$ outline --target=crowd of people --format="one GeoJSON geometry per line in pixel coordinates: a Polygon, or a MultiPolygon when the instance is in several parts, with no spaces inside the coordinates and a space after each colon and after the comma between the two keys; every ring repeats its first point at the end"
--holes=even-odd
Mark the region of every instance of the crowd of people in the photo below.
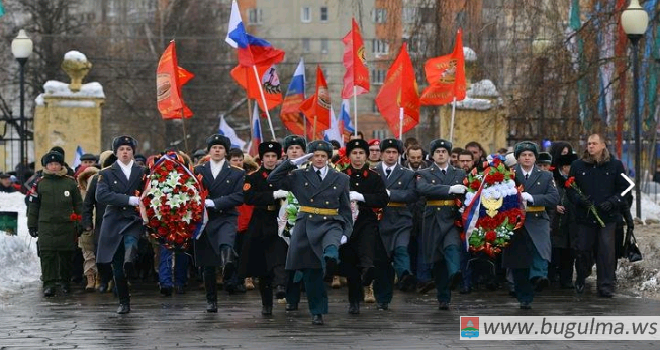
{"type": "MultiPolygon", "coordinates": [[[[448,310],[453,290],[466,295],[477,289],[507,288],[523,309],[530,309],[535,294],[547,288],[570,288],[580,295],[595,262],[599,297],[611,298],[616,286],[615,270],[626,228],[634,229],[629,209],[631,197],[621,195],[626,186],[623,165],[608,152],[604,136],[592,134],[583,155],[576,154],[569,143],[555,141],[547,152],[541,152],[535,143],[526,141],[490,156],[477,141],[460,148],[443,139],[435,139],[426,150],[414,138],[365,141],[359,132],[341,149],[338,142],[307,141],[301,136],[289,135],[280,142],[262,142],[255,159],[232,147],[228,138],[217,133],[206,138],[206,147],[188,156],[178,151],[178,158],[198,176],[207,195],[204,204],[209,217],[203,233],[186,251],[173,250],[149,238],[137,209],[150,166],[160,155],[145,157],[136,153],[138,141],[128,135],[114,138],[111,149],[98,155],[84,154],[76,170],[67,166],[63,149],[55,147],[41,158],[42,169],[30,178],[25,188],[28,211],[29,234],[38,238],[44,297],[70,293],[72,283],[86,281],[85,291],[114,292],[119,300],[118,314],[130,313],[130,280],[157,278],[159,291],[164,297],[184,293],[197,281],[204,283],[207,312],[218,312],[218,287],[232,294],[257,288],[261,296],[263,315],[272,315],[274,299],[286,299],[286,311],[297,310],[304,290],[314,325],[321,325],[328,310],[327,286],[348,288],[348,313],[359,314],[361,302],[375,302],[378,310],[388,310],[396,289],[405,293],[427,293],[435,289],[439,310],[448,310]],[[501,254],[495,257],[466,249],[460,221],[462,209],[457,203],[467,191],[466,174],[482,171],[495,156],[514,172],[526,213],[525,220],[501,254]],[[293,196],[298,206],[295,224],[288,236],[277,229],[280,207],[293,196]]],[[[2,188],[14,188],[6,176],[1,176],[2,188]]]]}

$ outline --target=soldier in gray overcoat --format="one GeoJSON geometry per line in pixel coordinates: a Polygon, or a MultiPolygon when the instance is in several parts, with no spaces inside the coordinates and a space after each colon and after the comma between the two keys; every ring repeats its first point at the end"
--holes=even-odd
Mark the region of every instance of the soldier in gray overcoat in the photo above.
{"type": "Polygon", "coordinates": [[[243,203],[244,170],[240,168],[231,166],[226,159],[226,154],[232,144],[228,137],[216,133],[206,139],[207,149],[211,160],[194,168],[195,175],[202,175],[202,187],[208,191],[205,206],[208,213],[208,221],[203,232],[198,239],[194,241],[194,256],[196,266],[203,267],[203,274],[207,304],[206,311],[216,313],[217,309],[217,298],[216,267],[224,268],[224,276],[230,276],[234,269],[234,259],[235,253],[233,247],[238,226],[238,212],[236,207],[243,203]]]}
{"type": "Polygon", "coordinates": [[[328,298],[323,280],[324,274],[332,276],[338,263],[338,249],[343,235],[349,240],[353,227],[349,196],[349,177],[329,167],[328,163],[333,151],[332,145],[324,141],[313,141],[307,147],[308,154],[297,159],[284,161],[268,176],[268,182],[283,190],[291,191],[298,200],[300,207],[290,241],[285,269],[296,270],[296,280],[299,280],[301,274],[304,281],[313,325],[323,325],[322,314],[328,313],[328,298]],[[297,165],[305,161],[312,157],[311,165],[306,169],[296,169],[297,165]]]}
{"type": "Polygon", "coordinates": [[[129,136],[120,136],[113,139],[112,149],[117,159],[110,167],[104,169],[99,172],[96,193],[97,204],[106,206],[101,227],[96,257],[99,264],[112,262],[113,273],[120,305],[116,313],[123,314],[130,312],[130,300],[126,275],[131,270],[137,255],[138,238],[145,233],[145,228],[141,217],[135,207],[139,205],[139,192],[143,190],[147,169],[136,164],[133,159],[137,141],[129,136]]]}
{"type": "Polygon", "coordinates": [[[535,164],[539,149],[535,143],[528,141],[524,141],[515,145],[514,154],[518,162],[514,169],[516,183],[523,186],[522,199],[527,202],[525,223],[523,227],[515,232],[507,248],[503,249],[502,262],[504,267],[511,269],[514,281],[514,289],[521,309],[530,309],[535,290],[538,292],[549,285],[547,274],[552,251],[550,232],[550,220],[545,207],[555,207],[559,202],[559,195],[551,173],[540,169],[535,164]]]}
{"type": "Polygon", "coordinates": [[[423,232],[423,241],[427,243],[424,252],[424,260],[428,263],[433,263],[433,272],[436,284],[439,309],[448,310],[451,297],[451,292],[459,283],[462,277],[460,269],[460,252],[461,242],[459,229],[455,223],[459,216],[455,199],[466,191],[463,181],[466,175],[464,171],[453,166],[449,162],[452,143],[442,139],[436,139],[430,143],[430,150],[434,163],[428,168],[418,171],[416,188],[419,196],[426,196],[426,208],[424,213],[423,232]]]}
{"type": "Polygon", "coordinates": [[[413,217],[410,207],[414,205],[418,198],[415,188],[415,174],[412,170],[405,168],[398,164],[398,160],[403,150],[401,141],[394,139],[385,139],[380,144],[382,161],[378,163],[374,169],[381,177],[385,183],[389,197],[389,203],[383,210],[382,217],[379,223],[379,234],[380,240],[376,245],[376,273],[374,283],[374,292],[378,309],[387,309],[393,295],[395,272],[402,291],[409,291],[415,287],[415,279],[411,272],[410,259],[408,248],[413,221],[413,217]]]}

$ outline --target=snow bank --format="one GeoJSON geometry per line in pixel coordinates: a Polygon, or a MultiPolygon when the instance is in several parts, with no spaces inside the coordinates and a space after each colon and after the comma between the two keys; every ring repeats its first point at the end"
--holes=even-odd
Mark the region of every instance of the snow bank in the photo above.
{"type": "MultiPolygon", "coordinates": [[[[641,203],[642,211],[642,221],[650,220],[648,219],[653,220],[660,221],[660,204],[656,203],[646,194],[642,193],[641,203]]],[[[636,202],[637,201],[633,200],[633,204],[631,208],[631,212],[635,217],[636,209],[636,202]]],[[[634,189],[633,194],[634,196],[634,189]]]]}
{"type": "Polygon", "coordinates": [[[36,240],[30,237],[27,229],[26,208],[24,201],[24,196],[20,193],[0,193],[0,208],[4,211],[14,211],[18,213],[18,236],[7,236],[4,232],[0,232],[0,299],[3,299],[12,294],[19,292],[25,284],[34,282],[39,280],[41,273],[39,259],[36,252],[36,240]]]}

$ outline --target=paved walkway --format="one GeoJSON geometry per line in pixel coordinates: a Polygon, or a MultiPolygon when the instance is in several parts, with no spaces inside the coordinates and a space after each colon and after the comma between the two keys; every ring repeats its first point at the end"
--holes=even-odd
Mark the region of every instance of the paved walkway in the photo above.
{"type": "Polygon", "coordinates": [[[397,293],[389,311],[377,311],[374,304],[363,304],[360,315],[355,316],[347,314],[347,289],[329,290],[331,314],[325,315],[325,326],[312,326],[305,301],[298,312],[286,313],[283,304],[275,305],[273,317],[261,317],[258,291],[230,296],[222,294],[219,301],[219,314],[204,313],[205,304],[203,291],[194,289],[183,295],[160,297],[153,283],[136,283],[132,291],[132,312],[127,315],[115,315],[117,304],[112,294],[85,293],[78,289],[70,296],[46,299],[41,296],[41,288],[37,283],[0,304],[0,349],[163,349],[178,348],[201,349],[205,348],[222,349],[298,349],[321,348],[346,349],[441,349],[446,348],[487,349],[552,349],[560,347],[567,349],[611,349],[615,348],[646,349],[657,348],[657,344],[650,342],[591,342],[579,341],[497,342],[459,341],[459,316],[503,315],[512,316],[540,315],[545,316],[578,315],[583,316],[601,315],[660,315],[660,301],[631,298],[619,295],[612,299],[598,299],[593,291],[586,293],[582,300],[577,300],[570,290],[547,290],[534,302],[532,310],[519,310],[517,302],[503,291],[474,293],[466,296],[456,295],[450,311],[439,311],[433,294],[426,295],[397,293]]]}

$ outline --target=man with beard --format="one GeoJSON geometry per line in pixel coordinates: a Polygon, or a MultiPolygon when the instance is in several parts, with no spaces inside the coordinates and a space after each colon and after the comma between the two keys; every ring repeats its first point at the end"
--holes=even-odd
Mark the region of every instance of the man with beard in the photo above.
{"type": "Polygon", "coordinates": [[[359,314],[359,305],[363,298],[363,286],[371,285],[374,275],[374,252],[378,230],[378,211],[388,203],[388,195],[383,181],[380,176],[367,165],[367,153],[371,147],[365,140],[351,140],[345,147],[351,164],[342,171],[350,177],[350,200],[359,207],[359,213],[354,223],[352,236],[348,242],[340,247],[340,273],[347,277],[349,293],[349,314],[359,314]]]}
{"type": "Polygon", "coordinates": [[[535,164],[538,154],[538,147],[534,142],[524,141],[515,145],[514,153],[518,163],[514,168],[516,183],[523,186],[522,199],[527,202],[524,226],[516,231],[512,237],[509,244],[502,254],[502,265],[512,271],[515,293],[522,309],[531,309],[531,303],[535,292],[539,292],[550,284],[547,278],[548,263],[551,259],[552,244],[551,246],[549,216],[545,207],[555,207],[559,202],[559,196],[551,173],[539,169],[535,164]]]}
{"type": "Polygon", "coordinates": [[[212,313],[217,313],[217,298],[216,267],[223,268],[225,276],[230,276],[234,269],[235,253],[233,249],[238,225],[238,212],[236,207],[243,203],[244,170],[230,165],[226,158],[226,153],[230,148],[231,142],[225,135],[215,134],[206,139],[207,149],[210,159],[206,164],[196,166],[194,170],[196,175],[202,174],[202,187],[209,192],[204,203],[208,213],[208,221],[203,233],[194,243],[195,262],[197,266],[203,267],[203,276],[206,293],[207,306],[206,311],[212,313]]]}
{"type": "Polygon", "coordinates": [[[474,167],[474,156],[470,151],[464,150],[458,154],[457,161],[457,167],[464,170],[466,174],[470,172],[474,167]]]}
{"type": "Polygon", "coordinates": [[[410,146],[406,149],[406,160],[403,164],[405,167],[413,171],[417,171],[428,167],[427,163],[424,159],[424,152],[420,145],[415,144],[410,146]]]}
{"type": "Polygon", "coordinates": [[[449,164],[452,143],[441,138],[430,142],[430,151],[434,162],[429,168],[417,171],[417,191],[420,196],[425,196],[427,200],[423,226],[423,239],[425,243],[424,260],[429,263],[433,263],[433,269],[437,291],[437,298],[440,310],[448,310],[451,297],[451,290],[455,289],[461,280],[462,276],[460,269],[460,252],[461,242],[459,229],[454,222],[459,218],[458,209],[455,203],[455,199],[466,192],[466,187],[462,184],[466,174],[462,169],[458,169],[449,164]]]}
{"type": "Polygon", "coordinates": [[[245,204],[254,206],[252,217],[249,224],[241,256],[240,276],[259,277],[259,289],[262,301],[262,315],[268,316],[272,314],[273,302],[273,286],[276,286],[276,295],[278,299],[284,298],[287,278],[284,268],[286,257],[287,247],[286,243],[278,234],[278,227],[277,218],[281,203],[280,199],[285,198],[288,192],[283,190],[275,190],[273,184],[267,183],[267,178],[275,167],[282,154],[282,146],[276,142],[264,142],[259,145],[259,154],[262,164],[259,170],[246,176],[243,188],[245,204]]]}
{"type": "Polygon", "coordinates": [[[353,227],[349,195],[349,178],[328,166],[328,162],[333,153],[331,144],[324,141],[313,141],[307,147],[308,154],[299,158],[282,162],[268,177],[268,182],[281,189],[292,192],[300,204],[295,226],[292,231],[285,269],[295,271],[294,282],[304,281],[313,325],[323,325],[322,315],[328,313],[328,299],[323,276],[332,276],[337,266],[339,257],[338,248],[343,236],[350,238],[353,227]],[[305,169],[296,169],[299,165],[311,158],[311,165],[305,169]]]}
{"type": "Polygon", "coordinates": [[[401,166],[398,162],[399,157],[402,152],[402,143],[396,139],[385,139],[381,144],[382,162],[376,165],[375,170],[386,184],[389,200],[387,207],[383,209],[383,216],[379,223],[379,237],[376,241],[376,274],[374,284],[374,289],[378,310],[386,310],[392,299],[395,273],[402,291],[410,291],[415,288],[415,280],[411,270],[408,249],[410,238],[410,232],[413,226],[412,215],[409,206],[414,205],[418,199],[415,190],[414,172],[401,166]]]}

